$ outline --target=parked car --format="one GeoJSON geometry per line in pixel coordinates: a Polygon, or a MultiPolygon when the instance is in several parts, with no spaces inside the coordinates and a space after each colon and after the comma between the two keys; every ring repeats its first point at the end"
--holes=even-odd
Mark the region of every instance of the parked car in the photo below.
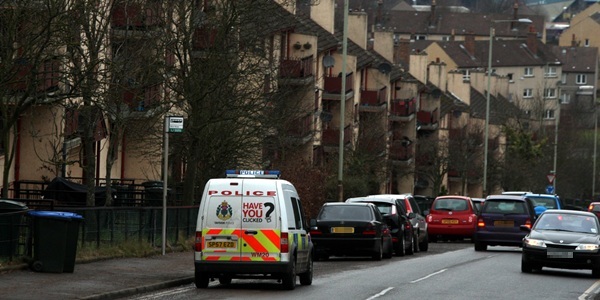
{"type": "Polygon", "coordinates": [[[485,200],[481,211],[478,215],[477,225],[474,237],[474,245],[475,251],[485,251],[488,246],[522,246],[522,240],[525,235],[524,231],[520,230],[520,226],[523,225],[530,227],[535,222],[536,216],[532,205],[523,196],[505,195],[489,195],[485,200]]]}
{"type": "Polygon", "coordinates": [[[481,208],[485,200],[485,198],[471,198],[471,199],[473,203],[477,213],[479,213],[481,210],[481,208]]]}
{"type": "Polygon", "coordinates": [[[407,193],[405,194],[385,194],[371,195],[367,197],[380,197],[392,199],[399,199],[401,204],[405,207],[413,228],[414,232],[413,251],[416,252],[423,251],[427,251],[428,249],[429,238],[427,230],[427,223],[424,216],[412,194],[407,193]],[[414,215],[409,214],[412,212],[414,215]]]}
{"type": "Polygon", "coordinates": [[[529,193],[533,193],[529,191],[505,191],[500,194],[505,195],[507,195],[522,196],[529,193]]]}
{"type": "Polygon", "coordinates": [[[532,200],[535,212],[538,216],[546,210],[549,209],[562,209],[562,204],[559,197],[557,195],[549,194],[537,194],[529,193],[524,196],[532,200]]]}
{"type": "Polygon", "coordinates": [[[351,203],[373,203],[379,210],[391,231],[394,253],[398,256],[403,256],[406,254],[414,254],[413,247],[413,229],[409,218],[414,218],[414,212],[407,213],[405,207],[400,203],[401,199],[394,199],[382,197],[357,197],[347,199],[346,202],[351,203]]]}
{"type": "Polygon", "coordinates": [[[433,242],[439,239],[449,239],[451,240],[467,238],[472,239],[475,232],[477,218],[476,209],[470,197],[460,196],[439,196],[433,202],[430,211],[426,218],[429,238],[433,242]]]}
{"type": "Polygon", "coordinates": [[[555,210],[551,209],[544,212],[531,229],[526,226],[521,226],[521,230],[527,233],[522,243],[522,249],[521,271],[528,274],[534,271],[539,271],[544,267],[568,269],[591,269],[593,277],[600,277],[600,240],[598,219],[594,213],[570,210],[555,210]]]}
{"type": "Polygon", "coordinates": [[[310,233],[314,246],[316,259],[328,259],[331,255],[338,256],[343,256],[347,255],[354,256],[370,255],[375,260],[380,260],[384,257],[390,259],[393,253],[393,248],[391,232],[383,219],[383,217],[375,205],[371,203],[358,203],[330,202],[323,205],[316,219],[311,219],[310,224],[311,228],[310,233]]]}
{"type": "Polygon", "coordinates": [[[588,210],[587,211],[594,213],[599,219],[600,217],[600,202],[593,202],[588,206],[588,210]]]}
{"type": "Polygon", "coordinates": [[[436,197],[432,197],[420,195],[415,195],[413,196],[424,216],[426,216],[435,198],[436,197]]]}

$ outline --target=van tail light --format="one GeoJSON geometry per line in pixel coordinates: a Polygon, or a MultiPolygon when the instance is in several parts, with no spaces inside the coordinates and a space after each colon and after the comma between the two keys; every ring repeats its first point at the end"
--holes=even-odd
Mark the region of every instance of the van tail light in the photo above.
{"type": "Polygon", "coordinates": [[[524,225],[530,229],[531,229],[532,225],[531,221],[532,220],[528,219],[526,220],[524,225]]]}
{"type": "Polygon", "coordinates": [[[485,223],[483,219],[484,218],[478,218],[477,223],[477,227],[481,228],[485,227],[485,223]]]}
{"type": "Polygon", "coordinates": [[[363,235],[376,235],[376,231],[375,227],[372,224],[368,225],[365,229],[364,231],[363,229],[363,235]]]}
{"type": "Polygon", "coordinates": [[[282,232],[280,238],[281,249],[281,253],[285,253],[289,252],[288,234],[287,232],[282,232]]]}
{"type": "Polygon", "coordinates": [[[202,251],[202,232],[200,231],[196,231],[195,238],[194,246],[195,250],[195,251],[199,252],[202,251]]]}

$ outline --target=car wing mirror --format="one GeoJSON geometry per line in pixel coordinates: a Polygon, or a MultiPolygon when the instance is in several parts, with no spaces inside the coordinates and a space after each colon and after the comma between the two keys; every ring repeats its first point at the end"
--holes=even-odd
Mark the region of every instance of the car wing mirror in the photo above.
{"type": "Polygon", "coordinates": [[[412,212],[411,212],[409,213],[408,214],[408,218],[411,219],[416,217],[416,213],[412,212]]]}

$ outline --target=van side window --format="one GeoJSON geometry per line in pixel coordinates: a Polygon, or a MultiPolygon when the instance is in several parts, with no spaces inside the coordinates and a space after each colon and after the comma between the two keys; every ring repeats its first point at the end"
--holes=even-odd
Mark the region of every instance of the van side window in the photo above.
{"type": "Polygon", "coordinates": [[[302,229],[302,221],[301,212],[299,206],[299,202],[298,198],[294,197],[285,197],[285,204],[287,213],[288,229],[302,229]]]}
{"type": "Polygon", "coordinates": [[[302,217],[300,203],[298,198],[292,197],[293,210],[294,214],[295,225],[295,229],[301,229],[303,228],[302,223],[302,217]]]}

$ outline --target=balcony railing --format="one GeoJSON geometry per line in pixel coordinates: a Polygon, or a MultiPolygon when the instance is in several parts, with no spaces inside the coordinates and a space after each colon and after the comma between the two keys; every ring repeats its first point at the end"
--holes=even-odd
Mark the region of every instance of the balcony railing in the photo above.
{"type": "Polygon", "coordinates": [[[161,84],[156,84],[154,85],[132,89],[128,89],[123,92],[123,100],[132,110],[137,111],[145,111],[149,108],[153,107],[160,103],[160,92],[161,84]]]}
{"type": "Polygon", "coordinates": [[[437,108],[430,112],[428,111],[421,111],[417,112],[417,119],[418,125],[420,128],[420,130],[434,130],[438,128],[438,110],[437,108]]]}
{"type": "Polygon", "coordinates": [[[39,65],[37,72],[33,72],[33,65],[24,60],[22,61],[17,61],[13,66],[10,74],[12,78],[8,80],[7,85],[8,89],[13,92],[20,92],[34,87],[30,86],[34,83],[36,92],[50,91],[58,89],[59,81],[61,75],[60,66],[60,62],[57,60],[50,60],[39,65]]]}
{"type": "Polygon", "coordinates": [[[298,118],[292,121],[291,122],[288,130],[287,131],[287,137],[290,141],[302,144],[306,143],[312,139],[313,127],[313,118],[312,113],[303,117],[298,118]]]}
{"type": "Polygon", "coordinates": [[[152,26],[160,25],[163,15],[159,4],[144,7],[140,4],[125,4],[117,5],[113,8],[112,21],[112,26],[118,28],[124,28],[139,29],[152,26]]]}
{"type": "MultiPolygon", "coordinates": [[[[342,78],[340,72],[340,76],[334,77],[324,77],[324,94],[341,94],[342,88],[342,78]]],[[[346,84],[345,83],[346,92],[352,91],[353,87],[353,73],[348,73],[345,78],[346,84]]]]}
{"type": "Polygon", "coordinates": [[[286,59],[282,60],[280,67],[280,77],[285,78],[299,79],[313,76],[313,66],[314,58],[311,54],[311,56],[300,59],[286,59]]]}
{"type": "Polygon", "coordinates": [[[217,34],[217,30],[213,28],[204,27],[200,27],[194,31],[193,40],[193,48],[196,50],[202,50],[214,47],[217,34]]]}
{"type": "Polygon", "coordinates": [[[390,112],[390,119],[394,121],[409,121],[413,119],[415,115],[416,111],[416,101],[413,97],[413,99],[397,99],[393,100],[391,105],[390,112]]]}
{"type": "MultiPolygon", "coordinates": [[[[339,146],[339,136],[340,130],[338,129],[324,129],[322,133],[322,145],[325,146],[339,146]]],[[[352,127],[347,125],[344,129],[344,144],[347,144],[351,142],[352,138],[352,127]]]]}
{"type": "Polygon", "coordinates": [[[387,103],[387,87],[382,88],[377,90],[365,90],[361,91],[360,104],[360,111],[366,111],[381,110],[378,108],[384,108],[387,103]]]}

